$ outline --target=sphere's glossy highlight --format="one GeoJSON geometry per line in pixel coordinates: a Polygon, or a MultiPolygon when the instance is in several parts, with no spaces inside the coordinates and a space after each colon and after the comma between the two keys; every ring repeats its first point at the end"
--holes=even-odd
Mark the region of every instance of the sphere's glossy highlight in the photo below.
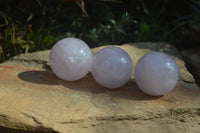
{"type": "Polygon", "coordinates": [[[90,69],[92,64],[92,54],[87,44],[81,40],[76,38],[65,38],[59,41],[52,47],[49,58],[51,68],[54,73],[60,78],[64,80],[70,81],[74,81],[79,79],[86,75],[90,69]]]}
{"type": "Polygon", "coordinates": [[[165,94],[171,91],[175,86],[178,80],[179,76],[179,72],[178,67],[175,61],[169,56],[163,53],[159,52],[152,52],[145,55],[140,59],[136,65],[134,74],[136,82],[140,89],[144,92],[150,95],[156,96],[160,96],[165,94]]]}
{"type": "Polygon", "coordinates": [[[123,49],[116,47],[106,47],[101,50],[95,55],[93,59],[92,70],[92,74],[95,80],[101,85],[107,88],[117,88],[121,87],[125,84],[127,83],[131,76],[132,72],[132,62],[130,57],[123,49]]]}

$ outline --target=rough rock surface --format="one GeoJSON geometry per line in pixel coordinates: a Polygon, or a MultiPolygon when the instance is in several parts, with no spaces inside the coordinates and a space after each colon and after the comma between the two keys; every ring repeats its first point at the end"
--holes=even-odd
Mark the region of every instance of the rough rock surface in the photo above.
{"type": "Polygon", "coordinates": [[[195,48],[197,49],[192,49],[181,51],[181,54],[186,62],[188,67],[193,75],[194,75],[196,81],[199,86],[200,86],[200,48],[195,48]]]}
{"type": "MultiPolygon", "coordinates": [[[[126,85],[121,88],[114,90],[105,89],[96,83],[90,73],[80,80],[73,82],[68,82],[57,78],[51,71],[48,64],[48,57],[49,51],[45,51],[28,54],[24,54],[17,56],[6,62],[0,65],[0,126],[27,131],[37,131],[57,132],[64,133],[68,132],[73,133],[85,133],[83,132],[91,133],[114,132],[119,133],[123,132],[146,133],[152,132],[157,133],[167,133],[171,132],[178,133],[198,133],[200,128],[200,89],[195,83],[192,75],[187,70],[182,59],[174,47],[168,44],[160,43],[134,43],[119,46],[129,53],[133,61],[133,65],[134,67],[141,56],[151,51],[162,51],[172,56],[176,61],[179,67],[180,73],[180,79],[176,87],[169,93],[161,97],[153,97],[145,94],[139,90],[134,81],[134,75],[132,78],[126,85]]],[[[95,53],[104,47],[93,48],[91,52],[95,53]]]]}

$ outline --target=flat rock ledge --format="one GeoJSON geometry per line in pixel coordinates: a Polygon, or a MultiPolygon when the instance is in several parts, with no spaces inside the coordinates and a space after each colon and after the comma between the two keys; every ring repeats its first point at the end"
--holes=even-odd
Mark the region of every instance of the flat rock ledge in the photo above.
{"type": "MultiPolygon", "coordinates": [[[[177,86],[169,93],[160,97],[156,97],[150,96],[140,91],[135,82],[133,74],[130,81],[123,87],[113,90],[106,89],[97,84],[90,73],[80,80],[72,82],[63,81],[55,76],[51,71],[48,60],[49,51],[43,51],[27,54],[23,54],[15,57],[4,63],[0,64],[0,126],[6,128],[10,128],[14,130],[56,133],[111,133],[113,132],[118,133],[147,133],[151,132],[158,133],[200,133],[200,89],[195,83],[193,76],[188,71],[183,60],[177,51],[172,45],[164,43],[148,43],[133,43],[117,46],[128,52],[132,59],[134,68],[138,60],[145,54],[152,51],[160,51],[166,53],[176,60],[179,68],[180,76],[177,86]]],[[[94,55],[97,52],[101,49],[108,46],[104,46],[91,49],[94,55]]]]}

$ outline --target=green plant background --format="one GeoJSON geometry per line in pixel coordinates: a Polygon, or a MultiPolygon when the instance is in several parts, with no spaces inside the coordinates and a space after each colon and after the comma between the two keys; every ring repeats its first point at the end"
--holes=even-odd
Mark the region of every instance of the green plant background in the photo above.
{"type": "Polygon", "coordinates": [[[96,46],[118,44],[143,41],[163,41],[172,43],[180,49],[189,47],[189,44],[185,44],[185,34],[188,30],[188,25],[191,19],[199,15],[199,0],[195,1],[197,5],[193,4],[194,0],[126,0],[79,0],[0,0],[0,32],[1,62],[11,57],[20,53],[27,53],[40,50],[50,49],[55,42],[65,37],[76,37],[81,39],[88,43],[91,48],[96,46]]]}

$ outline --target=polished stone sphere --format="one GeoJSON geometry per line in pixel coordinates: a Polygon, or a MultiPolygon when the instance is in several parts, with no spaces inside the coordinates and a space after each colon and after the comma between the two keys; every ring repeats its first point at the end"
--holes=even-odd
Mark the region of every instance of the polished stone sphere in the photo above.
{"type": "Polygon", "coordinates": [[[136,83],[141,90],[146,93],[150,95],[156,96],[160,96],[165,94],[171,91],[175,86],[178,80],[179,76],[179,72],[178,67],[175,61],[169,56],[163,53],[159,52],[150,52],[142,57],[138,62],[136,65],[134,74],[136,83]]]}
{"type": "Polygon", "coordinates": [[[95,55],[93,59],[92,70],[92,74],[94,78],[98,83],[104,87],[109,88],[117,88],[121,87],[127,83],[131,76],[132,72],[132,62],[130,57],[123,49],[116,47],[106,47],[101,50],[95,55]]]}
{"type": "Polygon", "coordinates": [[[86,75],[90,69],[92,64],[92,54],[90,50],[90,49],[86,43],[79,39],[73,38],[65,38],[59,41],[52,47],[49,58],[51,68],[54,73],[60,78],[67,81],[74,81],[79,79],[86,75]]]}

